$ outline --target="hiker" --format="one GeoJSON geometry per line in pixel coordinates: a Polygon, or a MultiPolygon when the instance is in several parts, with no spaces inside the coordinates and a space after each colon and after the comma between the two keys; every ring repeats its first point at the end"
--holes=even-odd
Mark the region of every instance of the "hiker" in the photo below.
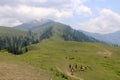
{"type": "Polygon", "coordinates": [[[69,66],[70,70],[72,66],[71,65],[70,63],[69,66]]]}
{"type": "Polygon", "coordinates": [[[80,68],[81,71],[84,71],[85,67],[84,69],[84,66],[81,65],[80,68]]]}
{"type": "Polygon", "coordinates": [[[77,69],[77,63],[75,66],[75,69],[77,69]]]}
{"type": "Polygon", "coordinates": [[[73,74],[74,76],[73,72],[74,74],[74,68],[72,67],[70,71],[72,76],[73,74]]]}
{"type": "Polygon", "coordinates": [[[80,68],[81,71],[84,71],[88,68],[81,65],[80,68]]]}

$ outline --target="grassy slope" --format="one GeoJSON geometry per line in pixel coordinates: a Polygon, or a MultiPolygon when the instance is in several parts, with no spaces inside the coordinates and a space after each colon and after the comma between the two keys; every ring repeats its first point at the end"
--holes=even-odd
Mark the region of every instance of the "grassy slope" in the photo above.
{"type": "Polygon", "coordinates": [[[4,27],[0,26],[0,36],[5,36],[3,35],[12,36],[18,36],[23,35],[27,32],[20,30],[8,27],[4,27]]]}
{"type": "MultiPolygon", "coordinates": [[[[82,72],[81,72],[78,70],[76,70],[74,76],[81,78],[82,78],[85,80],[119,80],[120,78],[120,58],[119,60],[120,52],[120,48],[118,47],[111,47],[106,45],[95,43],[89,43],[73,42],[69,41],[67,42],[60,40],[48,39],[50,40],[46,40],[42,41],[42,43],[30,46],[29,49],[31,50],[27,53],[22,55],[16,56],[6,53],[5,54],[3,50],[0,54],[0,61],[10,63],[19,64],[23,64],[30,65],[36,68],[36,69],[40,69],[45,70],[47,76],[46,77],[50,79],[51,76],[53,79],[54,80],[63,80],[65,79],[61,78],[61,75],[56,76],[55,74],[59,73],[67,74],[69,71],[68,65],[70,64],[75,65],[75,64],[87,66],[89,67],[86,71],[82,72]],[[101,52],[105,53],[105,52],[109,54],[109,53],[113,54],[108,58],[104,58],[104,56],[101,52]],[[75,58],[71,60],[69,58],[75,58]],[[105,51],[107,50],[108,52],[105,51]],[[100,53],[102,54],[97,54],[100,53]]],[[[74,78],[71,80],[75,80],[74,78]]]]}

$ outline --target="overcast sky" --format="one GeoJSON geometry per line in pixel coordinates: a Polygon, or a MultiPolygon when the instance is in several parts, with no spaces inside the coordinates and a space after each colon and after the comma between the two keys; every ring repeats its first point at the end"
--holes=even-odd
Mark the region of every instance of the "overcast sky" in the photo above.
{"type": "Polygon", "coordinates": [[[0,0],[0,26],[6,26],[10,27],[18,25],[32,20],[37,19],[46,18],[54,20],[70,25],[75,28],[87,31],[96,33],[100,33],[104,34],[114,32],[120,30],[120,4],[119,6],[120,0],[0,0]]]}

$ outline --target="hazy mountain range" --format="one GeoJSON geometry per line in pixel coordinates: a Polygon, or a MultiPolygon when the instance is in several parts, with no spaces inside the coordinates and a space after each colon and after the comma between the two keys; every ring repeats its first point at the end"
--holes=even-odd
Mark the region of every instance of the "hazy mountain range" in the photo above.
{"type": "Polygon", "coordinates": [[[103,41],[110,44],[120,45],[120,31],[117,31],[112,33],[106,34],[92,33],[80,30],[78,31],[82,32],[87,35],[95,38],[101,41],[103,41]]]}

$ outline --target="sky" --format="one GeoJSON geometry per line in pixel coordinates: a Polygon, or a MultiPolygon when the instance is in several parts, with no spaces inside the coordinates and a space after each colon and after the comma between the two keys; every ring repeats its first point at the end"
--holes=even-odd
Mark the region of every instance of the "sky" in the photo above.
{"type": "Polygon", "coordinates": [[[37,19],[45,18],[47,19],[51,19],[69,25],[74,28],[77,29],[79,29],[90,32],[104,34],[115,32],[120,30],[120,4],[119,6],[120,0],[1,0],[0,3],[0,26],[5,26],[12,27],[27,22],[37,19]]]}

